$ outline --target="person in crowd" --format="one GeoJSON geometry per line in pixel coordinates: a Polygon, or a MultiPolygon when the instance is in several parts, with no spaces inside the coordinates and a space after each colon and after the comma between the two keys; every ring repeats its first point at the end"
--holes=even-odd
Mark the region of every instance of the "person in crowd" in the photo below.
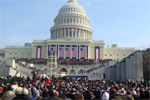
{"type": "Polygon", "coordinates": [[[132,93],[130,90],[127,90],[127,97],[128,95],[127,99],[130,100],[134,100],[134,96],[133,98],[132,93]]]}
{"type": "Polygon", "coordinates": [[[84,98],[83,94],[79,93],[75,93],[77,94],[74,94],[75,98],[75,100],[84,100],[84,98]]]}
{"type": "Polygon", "coordinates": [[[109,100],[109,93],[105,90],[103,91],[102,100],[109,100]]]}
{"type": "Polygon", "coordinates": [[[91,100],[95,99],[95,96],[93,92],[87,91],[86,91],[84,96],[85,98],[85,100],[91,100]]]}
{"type": "Polygon", "coordinates": [[[30,79],[30,81],[28,78],[26,79],[22,77],[10,76],[6,76],[8,77],[0,77],[0,100],[27,100],[134,100],[138,99],[140,100],[149,99],[150,89],[148,82],[147,83],[138,81],[134,82],[130,81],[124,81],[126,82],[120,81],[116,82],[112,81],[98,80],[88,80],[88,78],[76,77],[57,77],[53,76],[52,78],[40,77],[35,78],[34,80],[30,79]],[[135,94],[137,95],[135,97],[134,93],[135,94]]]}
{"type": "Polygon", "coordinates": [[[31,100],[35,100],[40,97],[39,89],[38,91],[35,87],[31,89],[34,89],[32,91],[33,95],[31,99],[31,100]]]}
{"type": "Polygon", "coordinates": [[[17,96],[13,93],[15,92],[12,92],[12,90],[11,85],[9,85],[5,87],[3,92],[4,92],[2,96],[2,100],[11,100],[17,96]]]}
{"type": "Polygon", "coordinates": [[[30,100],[30,98],[28,96],[28,90],[25,88],[21,89],[23,88],[19,87],[16,89],[16,93],[17,97],[16,97],[12,100],[30,100]]]}

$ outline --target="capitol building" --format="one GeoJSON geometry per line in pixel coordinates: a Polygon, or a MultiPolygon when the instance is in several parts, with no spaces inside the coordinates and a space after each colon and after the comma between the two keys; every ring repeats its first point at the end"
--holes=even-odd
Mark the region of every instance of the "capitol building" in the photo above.
{"type": "MultiPolygon", "coordinates": [[[[48,52],[51,51],[55,52],[57,59],[92,59],[96,61],[101,60],[111,59],[114,61],[113,66],[117,62],[121,61],[136,51],[136,49],[134,48],[122,48],[117,45],[119,44],[113,44],[109,47],[110,46],[105,47],[105,42],[102,40],[96,41],[92,39],[94,30],[90,27],[90,20],[87,15],[85,9],[76,1],[78,0],[68,0],[68,2],[63,6],[60,9],[54,20],[54,25],[51,27],[50,32],[50,38],[45,40],[33,40],[32,45],[31,43],[27,43],[26,42],[24,46],[7,46],[3,49],[0,50],[0,54],[4,59],[17,58],[40,58],[47,59],[48,57],[48,52]]],[[[104,69],[103,68],[103,72],[100,73],[104,73],[104,69]]]]}
{"type": "Polygon", "coordinates": [[[133,48],[119,48],[117,44],[112,44],[111,47],[106,47],[105,49],[105,42],[102,40],[96,41],[92,40],[93,35],[93,31],[91,27],[90,26],[90,21],[87,15],[86,16],[86,12],[82,6],[78,4],[79,3],[75,0],[70,0],[59,10],[58,14],[54,20],[54,26],[51,27],[50,32],[50,38],[46,40],[33,40],[32,46],[31,46],[27,44],[25,46],[21,47],[11,46],[7,46],[4,50],[5,54],[5,58],[10,58],[14,57],[21,58],[19,57],[30,58],[46,58],[48,57],[48,53],[46,53],[50,50],[55,50],[58,58],[66,58],[73,59],[71,58],[82,59],[80,58],[87,59],[106,59],[121,60],[126,57],[130,54],[134,52],[136,50],[133,48]],[[73,48],[76,50],[72,51],[72,49],[73,48]],[[68,51],[65,51],[67,47],[68,51]],[[61,47],[62,49],[60,53],[60,51],[61,47]],[[63,50],[63,54],[61,54],[62,52],[63,50]]]}

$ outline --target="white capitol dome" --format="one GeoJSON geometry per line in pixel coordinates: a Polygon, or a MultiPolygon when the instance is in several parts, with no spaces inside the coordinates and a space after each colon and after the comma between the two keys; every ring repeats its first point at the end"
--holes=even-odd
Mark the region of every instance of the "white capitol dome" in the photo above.
{"type": "Polygon", "coordinates": [[[54,20],[54,25],[51,29],[50,32],[51,30],[51,39],[73,39],[88,40],[92,40],[92,37],[93,31],[90,27],[90,22],[83,7],[79,5],[77,1],[75,0],[70,0],[60,9],[58,14],[54,20]]]}
{"type": "Polygon", "coordinates": [[[83,7],[79,5],[77,1],[75,0],[69,0],[68,3],[67,3],[59,10],[59,14],[58,15],[69,13],[75,13],[80,14],[86,16],[86,13],[83,7]]]}

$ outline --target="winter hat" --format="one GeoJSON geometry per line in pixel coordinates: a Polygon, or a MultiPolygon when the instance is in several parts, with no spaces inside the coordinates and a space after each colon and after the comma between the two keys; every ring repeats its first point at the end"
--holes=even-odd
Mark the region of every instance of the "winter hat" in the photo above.
{"type": "Polygon", "coordinates": [[[108,92],[105,92],[102,96],[102,100],[109,100],[109,96],[108,92]]]}
{"type": "Polygon", "coordinates": [[[18,87],[15,91],[16,94],[22,94],[23,87],[22,89],[22,87],[18,87]]]}
{"type": "Polygon", "coordinates": [[[28,91],[25,87],[22,91],[22,94],[27,95],[28,95],[28,91]]]}
{"type": "Polygon", "coordinates": [[[103,90],[103,93],[107,92],[105,91],[107,90],[103,90]]]}
{"type": "Polygon", "coordinates": [[[32,82],[33,85],[35,85],[35,82],[32,82]]]}

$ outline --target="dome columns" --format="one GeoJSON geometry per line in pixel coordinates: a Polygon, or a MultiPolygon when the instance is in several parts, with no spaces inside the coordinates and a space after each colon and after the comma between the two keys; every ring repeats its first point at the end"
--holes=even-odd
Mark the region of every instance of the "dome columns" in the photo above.
{"type": "Polygon", "coordinates": [[[73,38],[86,39],[92,40],[91,39],[92,33],[93,32],[85,29],[79,28],[73,28],[69,27],[67,28],[61,28],[55,29],[51,31],[51,38],[54,39],[68,39],[71,38],[69,39],[73,38]]]}

